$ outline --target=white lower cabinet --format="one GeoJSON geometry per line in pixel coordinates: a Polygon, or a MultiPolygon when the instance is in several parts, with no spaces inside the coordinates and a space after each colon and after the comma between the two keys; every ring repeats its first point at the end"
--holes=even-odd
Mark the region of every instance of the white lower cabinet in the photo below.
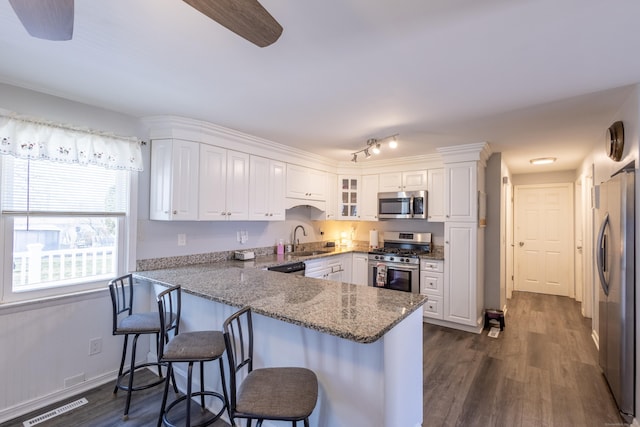
{"type": "Polygon", "coordinates": [[[368,285],[368,254],[355,252],[352,255],[352,262],[351,283],[362,285],[368,285]]]}
{"type": "Polygon", "coordinates": [[[442,304],[444,292],[444,261],[436,260],[430,260],[422,259],[420,267],[420,293],[427,296],[428,300],[423,307],[423,316],[427,318],[443,319],[443,309],[442,304]]]}
{"type": "Polygon", "coordinates": [[[341,254],[328,257],[324,257],[305,261],[305,277],[317,278],[327,280],[340,281],[340,282],[344,281],[343,273],[345,269],[344,266],[345,262],[344,255],[341,254]]]}
{"type": "Polygon", "coordinates": [[[481,327],[482,307],[481,307],[483,287],[478,282],[478,231],[476,223],[452,222],[445,222],[445,249],[444,288],[444,300],[443,320],[468,326],[476,330],[481,327]]]}

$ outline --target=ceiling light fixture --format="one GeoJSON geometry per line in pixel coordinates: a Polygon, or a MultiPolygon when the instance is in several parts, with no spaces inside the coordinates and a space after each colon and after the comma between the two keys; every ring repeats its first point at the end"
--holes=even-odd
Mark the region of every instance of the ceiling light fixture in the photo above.
{"type": "Polygon", "coordinates": [[[546,157],[542,158],[531,159],[530,162],[533,165],[542,165],[554,163],[557,159],[554,157],[546,157]]]}
{"type": "Polygon", "coordinates": [[[371,157],[371,153],[378,155],[381,151],[381,142],[389,140],[389,148],[395,149],[398,145],[397,138],[399,134],[395,134],[380,139],[372,138],[368,139],[366,143],[367,145],[366,147],[358,151],[351,153],[352,156],[351,161],[355,163],[357,160],[359,153],[364,153],[365,158],[371,157]]]}

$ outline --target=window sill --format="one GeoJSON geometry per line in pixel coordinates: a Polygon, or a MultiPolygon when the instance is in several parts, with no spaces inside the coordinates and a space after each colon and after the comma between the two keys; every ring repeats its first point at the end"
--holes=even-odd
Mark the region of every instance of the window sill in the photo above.
{"type": "Polygon", "coordinates": [[[16,301],[0,302],[0,315],[4,315],[31,310],[39,309],[92,299],[103,298],[108,295],[108,287],[94,289],[83,291],[79,291],[71,293],[45,297],[16,301]]]}

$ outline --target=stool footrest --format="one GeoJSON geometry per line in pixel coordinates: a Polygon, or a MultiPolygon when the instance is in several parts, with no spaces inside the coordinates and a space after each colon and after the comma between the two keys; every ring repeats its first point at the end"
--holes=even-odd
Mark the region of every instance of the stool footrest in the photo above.
{"type": "MultiPolygon", "coordinates": [[[[223,405],[219,412],[215,414],[198,424],[193,425],[190,427],[200,427],[208,425],[214,422],[220,418],[227,408],[226,401],[223,395],[217,392],[209,391],[200,391],[196,392],[192,392],[190,396],[186,395],[182,395],[169,404],[162,415],[162,419],[165,425],[169,427],[177,427],[169,421],[168,416],[171,410],[179,404],[185,401],[188,397],[192,398],[202,396],[211,396],[220,399],[223,405]]],[[[192,407],[200,407],[200,404],[195,402],[191,402],[192,407]]]]}
{"type": "MultiPolygon", "coordinates": [[[[152,366],[157,366],[159,370],[160,374],[157,380],[151,382],[136,386],[131,388],[131,391],[136,391],[148,389],[164,382],[165,380],[162,374],[161,367],[166,367],[166,364],[158,362],[147,362],[135,366],[134,371],[152,366]]],[[[118,389],[128,391],[129,389],[128,384],[121,384],[121,381],[130,374],[130,368],[122,373],[122,375],[117,378],[116,387],[118,389]]]]}

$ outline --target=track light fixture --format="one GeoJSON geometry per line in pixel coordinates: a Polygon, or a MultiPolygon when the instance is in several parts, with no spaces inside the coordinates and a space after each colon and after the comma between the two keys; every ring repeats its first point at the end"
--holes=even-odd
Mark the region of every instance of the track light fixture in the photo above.
{"type": "Polygon", "coordinates": [[[366,147],[358,151],[351,153],[352,156],[351,161],[355,163],[357,160],[359,153],[364,153],[365,158],[370,158],[372,153],[378,155],[381,151],[381,143],[389,140],[388,147],[394,149],[398,146],[397,139],[399,134],[395,134],[379,139],[371,138],[367,140],[366,147]]]}

